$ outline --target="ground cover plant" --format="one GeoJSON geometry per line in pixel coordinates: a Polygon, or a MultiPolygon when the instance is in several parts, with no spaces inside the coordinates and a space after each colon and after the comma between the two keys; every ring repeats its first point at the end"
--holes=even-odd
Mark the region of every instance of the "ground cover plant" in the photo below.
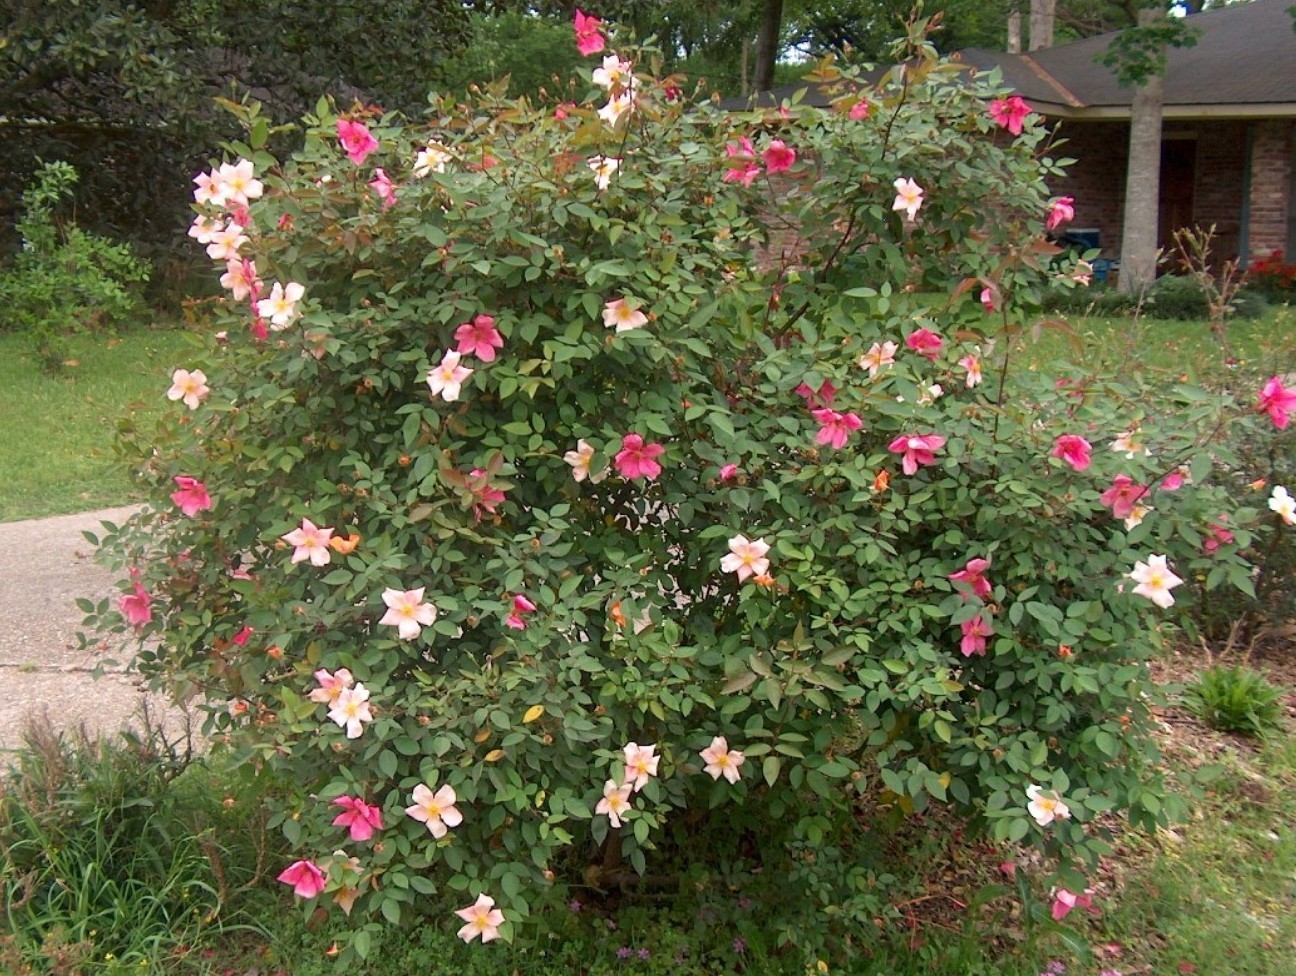
{"type": "Polygon", "coordinates": [[[1055,903],[1080,902],[1117,814],[1141,829],[1164,825],[1183,808],[1157,762],[1147,667],[1176,608],[1226,586],[1253,589],[1245,553],[1295,519],[1285,492],[1237,506],[1212,473],[1237,464],[1230,439],[1285,427],[1296,396],[1279,378],[1223,392],[1075,365],[1058,378],[1022,367],[1012,342],[1048,287],[1082,287],[1086,267],[1056,268],[1042,234],[1072,209],[1046,192],[1058,165],[1028,107],[988,80],[958,84],[915,26],[887,80],[875,88],[826,63],[815,77],[838,87],[834,104],[724,115],[654,73],[652,52],[612,54],[597,19],[578,17],[577,45],[596,60],[583,103],[436,99],[428,125],[320,103],[290,159],[266,153],[269,126],[254,105],[236,107],[247,134],[197,185],[194,231],[230,294],[206,353],[172,373],[163,424],[122,442],[153,488],[153,505],[102,540],[124,575],[121,599],[97,606],[88,623],[140,639],[140,669],[179,692],[206,696],[212,735],[289,785],[270,821],[297,853],[278,875],[306,904],[344,920],[336,964],[370,957],[388,929],[425,916],[465,941],[540,941],[579,902],[600,906],[742,871],[781,878],[784,911],[764,924],[770,951],[796,966],[865,955],[892,879],[858,852],[938,809],[972,834],[1037,845],[1054,866],[1055,903]]]}

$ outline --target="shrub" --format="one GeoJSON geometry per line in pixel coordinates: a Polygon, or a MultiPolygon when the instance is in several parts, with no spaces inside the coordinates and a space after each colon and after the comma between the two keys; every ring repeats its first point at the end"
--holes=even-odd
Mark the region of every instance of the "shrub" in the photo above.
{"type": "Polygon", "coordinates": [[[1296,298],[1296,264],[1286,262],[1281,251],[1274,251],[1269,258],[1253,261],[1247,272],[1246,281],[1249,287],[1253,288],[1271,302],[1289,302],[1296,298]]]}
{"type": "Polygon", "coordinates": [[[59,217],[60,204],[68,199],[78,178],[75,169],[63,162],[43,163],[23,195],[24,214],[16,226],[22,239],[22,249],[15,257],[11,267],[0,274],[0,330],[24,331],[31,337],[44,368],[57,371],[66,359],[66,335],[126,322],[140,307],[135,286],[148,280],[149,266],[135,258],[127,246],[81,230],[74,221],[59,217]]]}
{"type": "MultiPolygon", "coordinates": [[[[296,787],[271,821],[301,854],[283,876],[313,908],[320,896],[350,912],[355,929],[341,962],[367,955],[382,924],[411,920],[434,892],[475,907],[465,937],[540,924],[576,890],[608,898],[648,876],[669,887],[694,866],[755,857],[788,882],[788,904],[823,912],[792,946],[841,952],[873,930],[878,880],[864,867],[822,856],[868,803],[881,826],[944,804],[999,839],[1032,840],[1060,859],[1067,888],[1084,890],[1075,868],[1104,849],[1098,815],[1116,809],[1148,827],[1173,814],[1150,737],[1146,661],[1159,644],[1172,567],[1189,576],[1222,567],[1217,585],[1251,586],[1238,550],[1202,555],[1202,532],[1224,500],[1206,479],[1232,456],[1221,433],[1254,420],[1252,407],[1187,386],[1149,393],[1136,380],[1072,367],[1062,382],[1015,366],[1007,341],[1055,277],[1040,261],[1049,174],[1042,127],[1003,140],[986,110],[997,90],[961,79],[935,59],[917,27],[899,70],[875,89],[828,65],[815,76],[836,88],[834,105],[723,114],[651,76],[649,52],[630,70],[609,62],[581,106],[435,99],[427,126],[319,107],[292,159],[269,157],[257,108],[242,110],[249,137],[230,149],[247,160],[200,178],[200,235],[238,234],[222,204],[244,220],[242,251],[225,267],[231,295],[202,375],[176,375],[178,406],[154,436],[123,441],[158,501],[103,540],[115,564],[134,573],[117,608],[101,602],[87,623],[140,638],[139,667],[182,692],[209,695],[209,729],[240,754],[270,764],[296,787]],[[1198,486],[1174,493],[1161,483],[1171,473],[1198,486]]],[[[1249,540],[1256,513],[1237,512],[1238,539],[1249,540]]]]}
{"type": "Polygon", "coordinates": [[[1270,684],[1263,674],[1253,669],[1242,666],[1227,667],[1215,665],[1198,674],[1198,678],[1185,687],[1184,698],[1186,706],[1217,730],[1259,736],[1279,728],[1279,706],[1283,690],[1270,684]]]}

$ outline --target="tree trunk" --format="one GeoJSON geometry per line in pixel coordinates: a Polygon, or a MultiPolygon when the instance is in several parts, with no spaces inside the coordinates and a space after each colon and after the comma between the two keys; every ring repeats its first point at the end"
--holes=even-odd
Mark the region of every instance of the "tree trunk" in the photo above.
{"type": "Polygon", "coordinates": [[[758,92],[769,91],[773,86],[774,70],[778,52],[780,31],[783,9],[783,0],[764,0],[761,22],[757,40],[754,77],[754,89],[758,92]]]}
{"type": "Polygon", "coordinates": [[[1030,23],[1029,50],[1031,51],[1053,47],[1056,9],[1056,0],[1031,0],[1030,9],[1030,23]]]}
{"type": "MultiPolygon", "coordinates": [[[[1125,293],[1140,293],[1155,281],[1161,158],[1161,139],[1164,87],[1164,73],[1157,72],[1135,87],[1131,109],[1129,152],[1120,259],[1118,290],[1125,293]]],[[[1140,25],[1151,22],[1144,11],[1140,16],[1140,25]]]]}
{"type": "Polygon", "coordinates": [[[1022,16],[1020,10],[1013,10],[1008,14],[1007,29],[1007,52],[1012,53],[1020,53],[1022,49],[1022,16]]]}

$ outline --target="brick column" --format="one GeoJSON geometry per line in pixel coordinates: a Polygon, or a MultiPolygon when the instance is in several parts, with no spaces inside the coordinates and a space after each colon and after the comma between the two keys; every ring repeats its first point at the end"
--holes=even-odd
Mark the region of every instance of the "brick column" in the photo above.
{"type": "Polygon", "coordinates": [[[1258,121],[1253,131],[1251,151],[1248,245],[1251,260],[1266,258],[1276,250],[1290,255],[1294,243],[1287,240],[1291,206],[1293,139],[1296,123],[1286,119],[1258,121]]]}

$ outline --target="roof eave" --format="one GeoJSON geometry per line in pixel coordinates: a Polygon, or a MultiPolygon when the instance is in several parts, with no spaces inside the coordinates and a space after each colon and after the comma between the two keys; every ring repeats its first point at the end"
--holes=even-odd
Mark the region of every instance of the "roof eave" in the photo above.
{"type": "MultiPolygon", "coordinates": [[[[1214,104],[1167,105],[1163,107],[1162,117],[1167,120],[1208,119],[1296,118],[1296,104],[1288,103],[1221,103],[1214,104]]],[[[1128,121],[1131,116],[1131,106],[1125,105],[1073,107],[1066,105],[1053,105],[1036,103],[1033,107],[1041,114],[1052,119],[1072,121],[1128,121]]]]}

